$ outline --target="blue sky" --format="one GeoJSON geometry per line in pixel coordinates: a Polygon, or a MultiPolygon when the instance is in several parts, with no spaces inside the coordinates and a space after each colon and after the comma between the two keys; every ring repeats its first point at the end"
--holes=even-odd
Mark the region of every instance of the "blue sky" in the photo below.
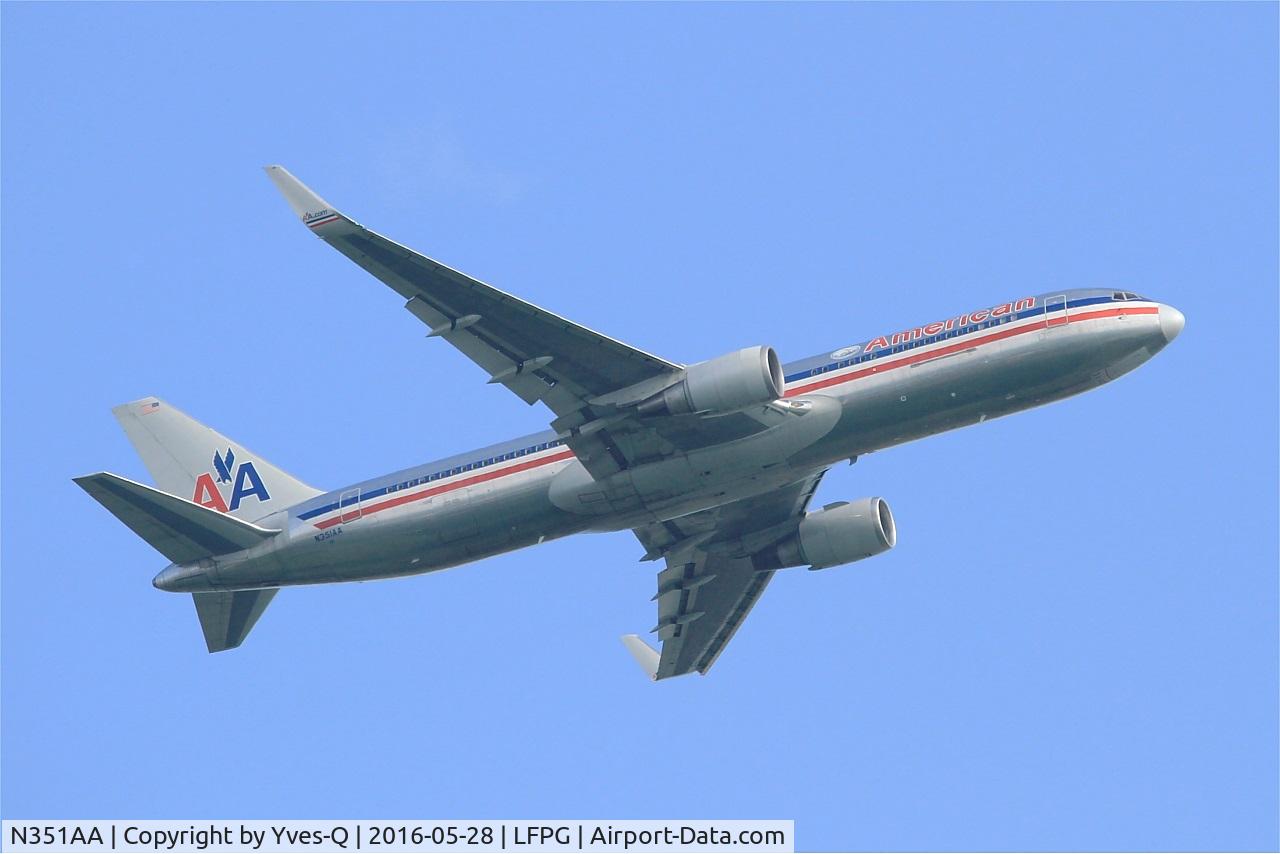
{"type": "Polygon", "coordinates": [[[901,5],[7,5],[2,16],[3,364],[3,816],[8,817],[793,818],[805,849],[1269,849],[1277,840],[1277,8],[1275,4],[901,5]],[[541,428],[547,423],[423,331],[390,291],[304,232],[258,167],[280,161],[346,212],[398,240],[619,339],[683,362],[767,342],[789,360],[1019,295],[1075,286],[1124,287],[1179,306],[1188,318],[1184,336],[1144,368],[1082,398],[870,456],[827,477],[819,501],[883,494],[899,517],[899,548],[852,568],[782,574],[711,674],[654,685],[644,680],[616,637],[652,626],[653,571],[630,534],[579,537],[419,579],[284,591],[240,651],[208,657],[189,600],[150,588],[163,560],[70,483],[72,476],[101,469],[147,478],[108,408],[150,393],[163,397],[309,481],[327,488],[541,428]]]}

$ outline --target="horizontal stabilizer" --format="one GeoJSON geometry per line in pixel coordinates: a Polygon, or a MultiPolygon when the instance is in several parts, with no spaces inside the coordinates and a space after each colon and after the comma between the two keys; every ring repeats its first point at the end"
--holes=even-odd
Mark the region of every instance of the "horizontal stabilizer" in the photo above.
{"type": "Polygon", "coordinates": [[[635,634],[622,635],[621,640],[640,666],[651,679],[656,679],[660,658],[659,653],[651,647],[639,636],[635,634]]]}
{"type": "Polygon", "coordinates": [[[192,593],[193,598],[209,652],[213,653],[238,647],[244,640],[279,589],[263,589],[226,592],[192,593]]]}
{"type": "Polygon", "coordinates": [[[76,483],[138,535],[174,563],[187,563],[252,547],[277,534],[278,530],[266,529],[116,475],[104,472],[73,479],[76,483]]]}

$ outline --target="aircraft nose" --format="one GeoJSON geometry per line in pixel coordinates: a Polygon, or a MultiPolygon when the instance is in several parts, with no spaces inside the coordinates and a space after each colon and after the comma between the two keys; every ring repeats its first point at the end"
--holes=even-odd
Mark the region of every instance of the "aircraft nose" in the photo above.
{"type": "Polygon", "coordinates": [[[1172,342],[1180,333],[1183,329],[1185,324],[1185,316],[1177,309],[1168,305],[1161,305],[1159,309],[1159,322],[1161,331],[1167,343],[1172,342]]]}

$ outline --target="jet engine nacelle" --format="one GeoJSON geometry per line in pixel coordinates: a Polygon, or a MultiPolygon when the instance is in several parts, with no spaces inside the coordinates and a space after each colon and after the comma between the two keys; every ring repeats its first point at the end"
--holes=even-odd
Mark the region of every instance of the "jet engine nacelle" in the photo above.
{"type": "Polygon", "coordinates": [[[758,568],[778,568],[807,565],[812,569],[822,569],[853,562],[888,551],[896,545],[896,525],[888,504],[882,498],[872,497],[855,501],[830,504],[818,511],[809,513],[801,520],[797,532],[779,544],[773,554],[766,556],[758,568]]]}
{"type": "Polygon", "coordinates": [[[723,413],[734,412],[750,406],[772,402],[782,397],[785,382],[779,358],[773,348],[759,345],[690,366],[685,370],[683,378],[677,383],[641,402],[637,407],[640,415],[676,415],[703,412],[723,413]]]}

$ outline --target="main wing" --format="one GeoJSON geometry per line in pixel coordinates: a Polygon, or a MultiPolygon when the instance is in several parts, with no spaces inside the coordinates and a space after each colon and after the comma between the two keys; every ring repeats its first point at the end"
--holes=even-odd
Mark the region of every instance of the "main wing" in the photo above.
{"type": "Polygon", "coordinates": [[[826,469],[822,469],[793,484],[770,493],[665,522],[635,529],[635,533],[647,550],[646,558],[664,557],[667,565],[657,576],[658,622],[652,630],[662,643],[660,656],[652,651],[635,635],[626,636],[623,641],[655,680],[695,672],[706,674],[738,629],[772,578],[773,570],[756,570],[753,555],[769,544],[782,538],[799,522],[826,469]]]}
{"type": "Polygon", "coordinates": [[[638,419],[634,409],[636,403],[678,381],[683,366],[642,351],[584,327],[463,274],[361,226],[332,207],[281,166],[268,166],[265,171],[309,230],[407,299],[405,307],[429,328],[429,336],[443,338],[487,372],[490,383],[503,384],[528,404],[542,401],[556,417],[551,423],[593,477],[600,478],[645,462],[754,434],[777,422],[783,416],[766,406],[751,412],[734,412],[710,420],[693,415],[638,419]]]}
{"type": "Polygon", "coordinates": [[[655,377],[678,372],[682,367],[591,330],[513,296],[418,253],[364,227],[338,212],[280,165],[264,167],[295,213],[312,232],[404,297],[407,309],[429,327],[429,335],[442,337],[488,373],[490,382],[504,385],[529,404],[542,400],[558,417],[576,412],[592,399],[655,377]]]}

